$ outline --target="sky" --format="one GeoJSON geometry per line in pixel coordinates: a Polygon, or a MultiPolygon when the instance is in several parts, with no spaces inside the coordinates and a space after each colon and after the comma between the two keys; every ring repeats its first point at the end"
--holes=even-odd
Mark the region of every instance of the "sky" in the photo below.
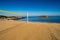
{"type": "Polygon", "coordinates": [[[10,12],[15,12],[17,14],[9,14],[5,12],[0,12],[0,15],[9,15],[7,16],[11,15],[22,16],[26,16],[27,13],[27,11],[29,16],[34,16],[47,15],[60,15],[60,0],[0,0],[0,10],[4,10],[10,12]]]}

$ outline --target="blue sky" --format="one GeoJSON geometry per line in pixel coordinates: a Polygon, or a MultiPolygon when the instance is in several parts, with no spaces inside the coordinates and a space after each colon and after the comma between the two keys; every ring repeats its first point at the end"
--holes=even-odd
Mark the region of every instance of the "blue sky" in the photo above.
{"type": "Polygon", "coordinates": [[[24,16],[25,15],[26,17],[27,10],[29,15],[29,16],[33,16],[44,15],[60,15],[60,1],[58,0],[0,0],[0,10],[5,10],[9,12],[16,12],[18,14],[7,14],[2,12],[1,14],[0,12],[0,15],[15,15],[19,16],[23,15],[24,16]]]}

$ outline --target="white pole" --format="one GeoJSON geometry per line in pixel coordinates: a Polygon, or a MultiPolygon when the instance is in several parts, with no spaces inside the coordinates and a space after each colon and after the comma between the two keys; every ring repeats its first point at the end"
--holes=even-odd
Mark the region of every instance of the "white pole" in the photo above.
{"type": "Polygon", "coordinates": [[[28,11],[27,13],[27,24],[28,22],[28,11]]]}

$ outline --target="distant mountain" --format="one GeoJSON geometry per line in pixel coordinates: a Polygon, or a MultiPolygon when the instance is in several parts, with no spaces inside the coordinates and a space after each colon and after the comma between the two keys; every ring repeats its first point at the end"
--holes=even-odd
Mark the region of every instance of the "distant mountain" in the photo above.
{"type": "Polygon", "coordinates": [[[0,15],[0,19],[3,19],[14,20],[24,19],[26,17],[22,17],[14,16],[8,16],[0,15]]]}
{"type": "Polygon", "coordinates": [[[43,15],[38,17],[44,18],[48,18],[48,16],[47,15],[43,15]]]}

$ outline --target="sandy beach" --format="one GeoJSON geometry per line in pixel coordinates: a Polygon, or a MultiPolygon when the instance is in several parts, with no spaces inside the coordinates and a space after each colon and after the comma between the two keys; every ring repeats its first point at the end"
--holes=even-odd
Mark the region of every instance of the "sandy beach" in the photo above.
{"type": "Polygon", "coordinates": [[[17,21],[9,20],[1,21],[0,19],[0,40],[60,40],[60,24],[58,23],[50,23],[36,22],[29,22],[27,23],[23,21],[17,21]]]}

